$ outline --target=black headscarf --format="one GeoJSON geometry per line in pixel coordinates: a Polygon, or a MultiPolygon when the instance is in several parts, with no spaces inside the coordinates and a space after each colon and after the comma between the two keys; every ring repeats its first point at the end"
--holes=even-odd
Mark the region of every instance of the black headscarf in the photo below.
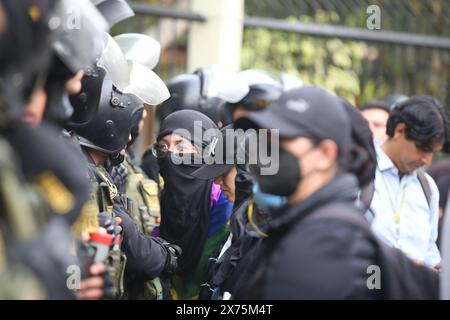
{"type": "MultiPolygon", "coordinates": [[[[212,180],[202,180],[192,177],[191,173],[199,168],[202,164],[176,164],[172,162],[171,155],[159,159],[160,173],[164,180],[164,189],[161,196],[161,224],[160,229],[162,238],[171,243],[179,245],[184,250],[176,273],[182,276],[192,274],[197,266],[206,241],[211,211],[210,200],[212,180]]],[[[157,139],[158,142],[167,135],[172,133],[178,129],[183,129],[190,133],[190,137],[184,136],[189,140],[201,151],[212,142],[201,136],[194,136],[194,127],[198,126],[196,131],[204,133],[207,129],[218,129],[214,122],[202,113],[192,110],[182,110],[171,114],[162,121],[157,139]]]]}

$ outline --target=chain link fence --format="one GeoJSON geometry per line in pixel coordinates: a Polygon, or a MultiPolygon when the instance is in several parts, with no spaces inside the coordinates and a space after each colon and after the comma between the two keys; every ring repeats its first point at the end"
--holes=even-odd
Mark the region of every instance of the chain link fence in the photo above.
{"type": "Polygon", "coordinates": [[[253,24],[245,29],[242,63],[242,68],[264,68],[276,72],[286,71],[299,76],[307,83],[321,85],[360,104],[367,100],[378,99],[395,92],[408,95],[429,94],[434,95],[449,107],[450,103],[450,2],[446,0],[432,0],[428,1],[412,0],[288,0],[279,1],[258,0],[246,0],[246,18],[256,18],[270,23],[261,23],[257,27],[253,24]],[[380,30],[368,31],[367,22],[370,15],[368,8],[374,4],[380,9],[380,30]],[[272,19],[299,24],[305,24],[305,28],[288,28],[272,23],[272,19]],[[371,35],[379,36],[376,40],[371,39],[371,35]],[[393,35],[394,40],[386,42],[393,35]],[[364,34],[369,35],[364,40],[364,34]]]}
{"type": "Polygon", "coordinates": [[[382,19],[382,30],[445,36],[450,37],[450,5],[448,0],[431,0],[427,1],[419,0],[284,0],[280,1],[262,0],[246,0],[246,15],[253,16],[281,19],[286,19],[293,16],[299,17],[304,16],[306,20],[318,23],[322,23],[320,12],[325,13],[332,14],[332,18],[326,22],[335,25],[345,25],[351,27],[364,27],[367,15],[366,12],[368,7],[372,5],[380,6],[382,19]]]}

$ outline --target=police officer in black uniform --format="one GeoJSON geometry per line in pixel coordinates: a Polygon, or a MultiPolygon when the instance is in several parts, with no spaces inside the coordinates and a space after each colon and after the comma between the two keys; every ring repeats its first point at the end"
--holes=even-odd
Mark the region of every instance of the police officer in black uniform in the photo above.
{"type": "MultiPolygon", "coordinates": [[[[115,220],[120,221],[123,231],[123,240],[121,244],[122,252],[126,257],[126,271],[141,275],[143,279],[153,279],[165,271],[170,272],[176,267],[176,260],[179,253],[176,248],[159,238],[145,236],[139,232],[128,214],[126,209],[127,205],[118,191],[110,175],[103,166],[108,159],[114,164],[119,164],[123,159],[121,152],[129,142],[131,128],[134,123],[139,122],[142,116],[144,106],[142,100],[132,94],[121,93],[111,80],[102,80],[91,76],[92,79],[84,81],[82,91],[97,95],[96,90],[100,90],[100,98],[97,111],[92,120],[85,125],[78,125],[73,129],[77,134],[89,163],[89,169],[92,182],[100,185],[98,201],[102,215],[107,212],[114,217],[121,218],[115,220]],[[101,186],[106,186],[105,192],[100,192],[104,190],[101,186]]],[[[123,294],[123,281],[121,286],[123,294]]]]}
{"type": "MultiPolygon", "coordinates": [[[[4,220],[5,224],[4,234],[9,262],[13,265],[21,264],[29,267],[43,284],[46,298],[72,298],[73,294],[67,284],[67,267],[81,264],[72,253],[73,243],[69,227],[77,217],[87,197],[88,185],[82,177],[85,171],[71,151],[59,137],[59,132],[49,125],[33,129],[22,123],[21,116],[24,105],[35,88],[44,83],[49,97],[48,110],[59,114],[64,110],[61,98],[64,90],[55,85],[58,72],[54,62],[63,59],[53,45],[59,41],[60,49],[64,46],[58,30],[49,30],[50,18],[60,18],[64,25],[67,6],[67,1],[51,1],[6,1],[1,4],[6,18],[7,32],[2,35],[2,67],[1,65],[3,101],[2,108],[3,117],[2,134],[16,150],[16,155],[20,160],[20,172],[15,174],[20,182],[23,176],[23,191],[16,192],[7,202],[12,203],[23,203],[21,207],[32,207],[29,219],[21,220],[28,210],[12,210],[18,205],[8,206],[1,211],[6,215],[4,220]],[[30,189],[39,190],[38,195],[30,189]],[[17,81],[9,81],[13,77],[17,81]]],[[[78,296],[82,298],[93,298],[90,291],[93,278],[86,280],[78,296]]],[[[85,271],[95,276],[104,273],[104,267],[98,266],[85,271]]],[[[88,3],[87,9],[95,14],[96,10],[88,3]]],[[[81,14],[84,18],[89,12],[82,10],[81,14]]],[[[101,285],[94,288],[101,290],[101,285]]],[[[76,61],[77,55],[71,58],[76,61]]]]}

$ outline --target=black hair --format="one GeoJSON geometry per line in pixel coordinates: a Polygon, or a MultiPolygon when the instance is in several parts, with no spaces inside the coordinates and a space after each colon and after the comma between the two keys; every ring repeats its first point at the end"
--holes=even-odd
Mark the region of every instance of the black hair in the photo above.
{"type": "Polygon", "coordinates": [[[348,172],[352,173],[357,177],[360,187],[363,188],[375,179],[376,163],[376,153],[373,141],[373,136],[368,123],[359,110],[347,101],[341,98],[344,107],[351,121],[351,144],[349,150],[345,155],[341,155],[340,163],[342,168],[348,172]]]}
{"type": "Polygon", "coordinates": [[[386,132],[389,137],[393,137],[397,124],[404,123],[406,127],[405,135],[408,140],[413,140],[419,142],[418,148],[425,151],[430,151],[432,147],[438,143],[444,142],[444,150],[448,152],[449,146],[450,123],[444,108],[434,97],[428,96],[416,96],[401,102],[392,109],[387,124],[386,132]]]}
{"type": "Polygon", "coordinates": [[[370,101],[363,104],[359,109],[361,111],[369,110],[373,109],[377,109],[382,110],[388,113],[389,114],[391,109],[390,105],[387,103],[383,101],[379,101],[375,100],[376,101],[370,101]]]}

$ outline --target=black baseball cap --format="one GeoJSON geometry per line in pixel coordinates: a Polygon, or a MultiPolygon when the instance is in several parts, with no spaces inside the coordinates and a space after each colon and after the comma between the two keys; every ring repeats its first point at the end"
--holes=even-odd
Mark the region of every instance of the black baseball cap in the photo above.
{"type": "Polygon", "coordinates": [[[233,125],[229,125],[221,129],[222,136],[220,137],[216,146],[215,150],[216,156],[217,154],[216,160],[221,160],[220,163],[215,162],[210,164],[205,164],[201,167],[190,174],[199,179],[206,180],[213,179],[220,176],[224,174],[232,168],[237,162],[237,156],[239,144],[243,142],[244,136],[235,135],[233,125]]]}
{"type": "Polygon", "coordinates": [[[235,129],[260,129],[279,130],[279,134],[280,138],[306,137],[316,141],[321,141],[327,139],[334,141],[338,145],[340,153],[344,153],[348,150],[351,143],[351,125],[350,120],[339,98],[318,87],[299,87],[286,91],[265,110],[258,112],[252,112],[248,115],[237,120],[235,124],[235,129]]]}

